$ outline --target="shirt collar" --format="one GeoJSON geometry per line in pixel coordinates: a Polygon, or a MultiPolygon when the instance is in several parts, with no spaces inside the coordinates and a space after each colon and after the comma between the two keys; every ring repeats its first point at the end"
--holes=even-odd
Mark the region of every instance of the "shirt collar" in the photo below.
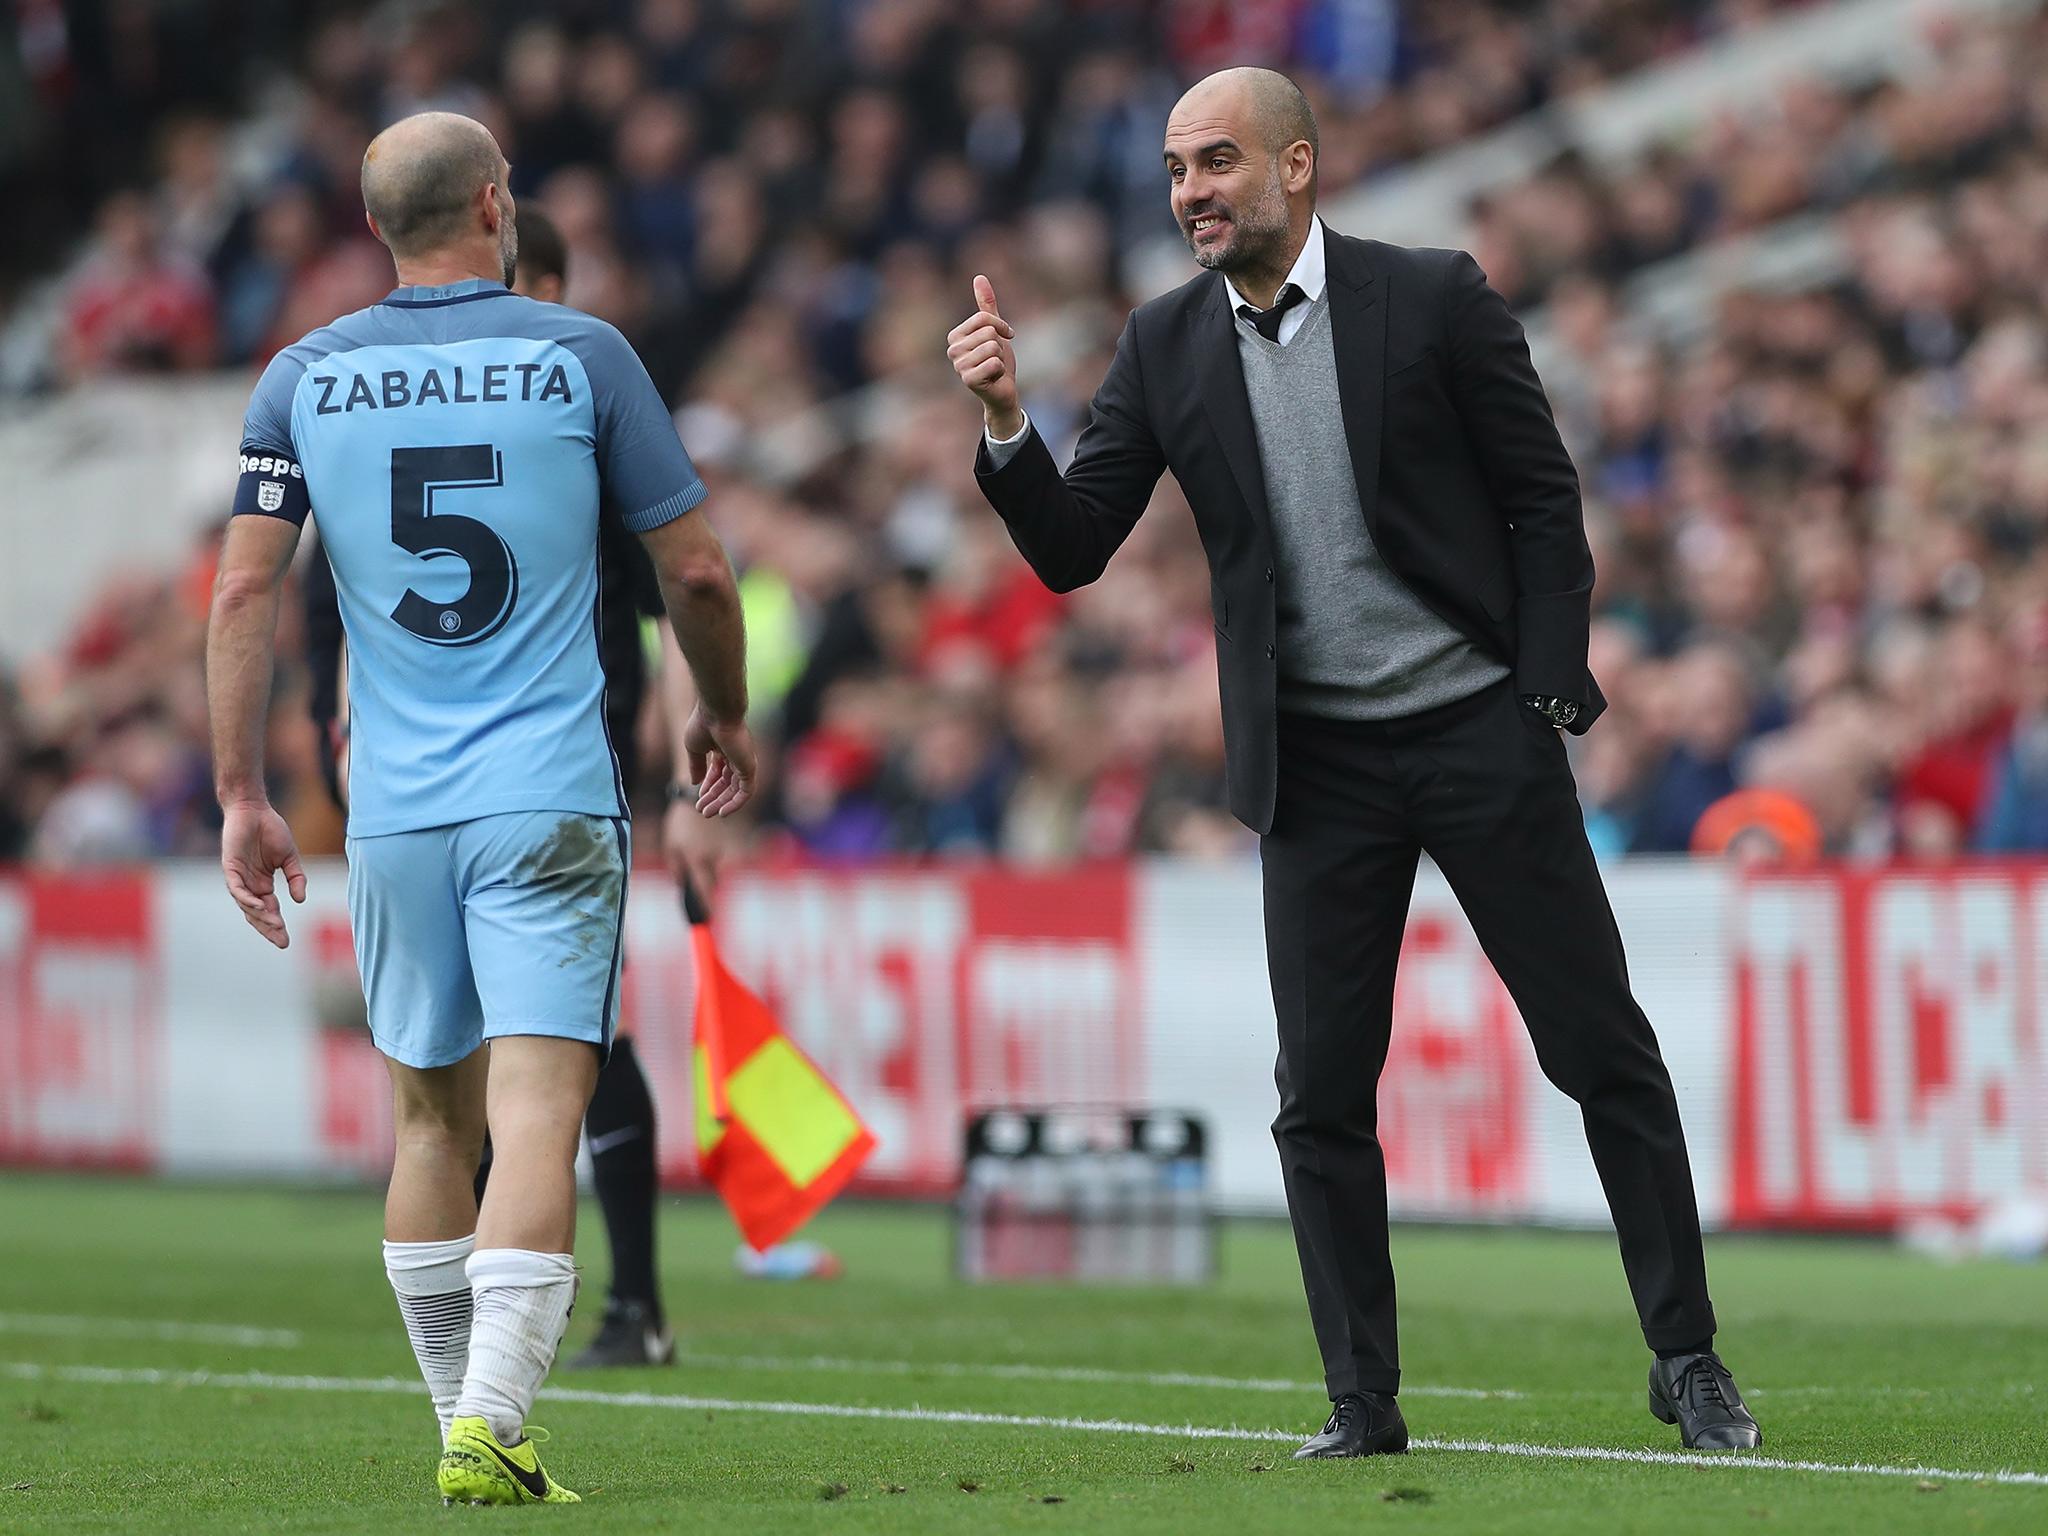
{"type": "MultiPolygon", "coordinates": [[[[1283,283],[1291,283],[1300,288],[1309,304],[1320,300],[1326,285],[1326,255],[1323,228],[1319,216],[1313,215],[1304,245],[1283,283]]],[[[1225,282],[1233,313],[1250,303],[1226,275],[1225,282]]]]}
{"type": "Polygon", "coordinates": [[[386,304],[424,306],[458,302],[500,294],[510,291],[502,281],[477,277],[449,284],[433,286],[402,286],[392,291],[382,302],[386,304]]]}

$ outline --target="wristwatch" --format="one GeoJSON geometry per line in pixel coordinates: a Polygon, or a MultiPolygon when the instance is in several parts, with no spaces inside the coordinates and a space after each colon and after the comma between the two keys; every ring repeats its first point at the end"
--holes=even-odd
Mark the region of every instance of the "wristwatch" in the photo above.
{"type": "Polygon", "coordinates": [[[1522,703],[1556,727],[1562,729],[1570,727],[1579,717],[1581,707],[1576,702],[1558,697],[1536,694],[1522,694],[1521,699],[1522,703]]]}

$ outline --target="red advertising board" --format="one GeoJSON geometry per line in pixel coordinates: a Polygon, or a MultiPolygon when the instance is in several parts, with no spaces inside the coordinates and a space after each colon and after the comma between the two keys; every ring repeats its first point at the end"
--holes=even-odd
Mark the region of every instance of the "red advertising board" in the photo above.
{"type": "MultiPolygon", "coordinates": [[[[783,1026],[859,1109],[880,1142],[862,1180],[866,1186],[929,1194],[950,1191],[959,1165],[965,1111],[1001,1103],[1131,1102],[1139,1094],[1142,1065],[1139,966],[1132,946],[1131,871],[1119,865],[1048,877],[1005,871],[806,871],[735,875],[720,892],[717,930],[725,961],[777,1014],[783,1026]]],[[[665,1107],[691,1104],[687,1039],[691,994],[686,951],[633,956],[625,977],[625,1005],[665,1107]]],[[[681,1182],[694,1174],[691,1135],[676,1125],[663,1132],[664,1177],[681,1182]]]]}
{"type": "Polygon", "coordinates": [[[1756,876],[1738,888],[1732,933],[1731,1224],[1886,1228],[1919,1215],[1966,1216],[2003,1197],[2048,1186],[2048,1077],[2044,1077],[2039,992],[2048,950],[2048,878],[2036,867],[1977,865],[1942,869],[1756,876]]]}
{"type": "MultiPolygon", "coordinates": [[[[1964,1219],[2048,1191],[2048,863],[1741,875],[1725,864],[1648,864],[1607,872],[1637,982],[1674,1070],[1706,1219],[1715,1226],[1886,1229],[1920,1218],[1964,1219]]],[[[726,959],[860,1111],[880,1142],[863,1187],[932,1196],[952,1192],[967,1113],[994,1105],[1124,1104],[1193,1110],[1210,1126],[1217,1194],[1232,1210],[1278,1210],[1270,1007],[1243,876],[1138,864],[1042,874],[987,868],[740,870],[721,890],[717,929],[726,959]]],[[[388,1086],[363,1024],[338,868],[319,870],[320,897],[296,913],[289,955],[262,947],[219,893],[217,872],[197,863],[108,875],[0,875],[0,1163],[378,1179],[391,1158],[388,1086]]],[[[1397,984],[1393,1045],[1379,1086],[1380,1128],[1394,1209],[1412,1216],[1600,1223],[1606,1211],[1575,1109],[1542,1080],[1517,1014],[1446,890],[1418,889],[1397,984]]],[[[665,1179],[693,1183],[690,956],[679,916],[651,871],[636,886],[622,999],[660,1103],[665,1179]]]]}
{"type": "Polygon", "coordinates": [[[156,1149],[160,981],[150,921],[150,887],[145,876],[117,874],[91,877],[0,876],[0,1163],[139,1169],[154,1165],[156,1149]]]}

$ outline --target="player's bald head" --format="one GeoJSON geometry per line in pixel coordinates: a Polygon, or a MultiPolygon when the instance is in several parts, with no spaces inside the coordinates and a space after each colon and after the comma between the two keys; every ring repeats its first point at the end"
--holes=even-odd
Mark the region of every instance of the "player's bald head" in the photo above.
{"type": "Polygon", "coordinates": [[[1288,76],[1270,69],[1248,66],[1220,70],[1200,80],[1183,95],[1168,122],[1191,118],[1221,118],[1240,123],[1247,147],[1254,146],[1275,157],[1295,143],[1305,141],[1319,157],[1319,135],[1313,111],[1303,92],[1288,76]]]}
{"type": "Polygon", "coordinates": [[[488,184],[503,190],[507,164],[493,136],[480,122],[451,112],[426,112],[407,117],[385,129],[369,145],[362,165],[362,189],[365,207],[386,245],[401,259],[434,250],[474,235],[478,193],[488,184]]]}

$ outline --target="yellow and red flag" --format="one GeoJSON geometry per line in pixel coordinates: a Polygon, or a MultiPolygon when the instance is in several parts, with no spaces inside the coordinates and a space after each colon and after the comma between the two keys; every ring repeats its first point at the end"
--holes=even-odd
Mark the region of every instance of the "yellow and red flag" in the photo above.
{"type": "Polygon", "coordinates": [[[766,1004],[727,971],[718,955],[705,910],[686,886],[683,903],[689,920],[696,978],[694,1075],[697,1147],[702,1175],[721,1195],[749,1246],[761,1252],[786,1239],[834,1198],[872,1152],[876,1140],[847,1101],[810,1058],[785,1035],[766,1004]]]}

